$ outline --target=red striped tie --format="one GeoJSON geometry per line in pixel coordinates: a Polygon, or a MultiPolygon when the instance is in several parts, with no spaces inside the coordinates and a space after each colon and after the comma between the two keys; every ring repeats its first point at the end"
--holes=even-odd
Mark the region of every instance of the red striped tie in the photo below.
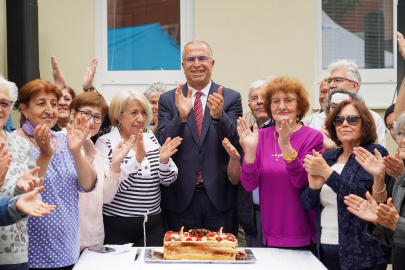
{"type": "MultiPolygon", "coordinates": [[[[201,138],[201,134],[203,118],[203,109],[202,105],[201,98],[200,98],[202,94],[200,91],[197,91],[195,100],[194,105],[194,113],[196,121],[199,138],[201,138]]],[[[202,176],[200,171],[198,174],[198,180],[196,184],[197,186],[202,180],[202,176]]]]}

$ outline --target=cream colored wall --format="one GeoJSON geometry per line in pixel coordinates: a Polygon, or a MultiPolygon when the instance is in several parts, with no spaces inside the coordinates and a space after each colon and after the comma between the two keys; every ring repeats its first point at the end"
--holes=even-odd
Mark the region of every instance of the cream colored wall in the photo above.
{"type": "MultiPolygon", "coordinates": [[[[294,76],[300,79],[308,90],[310,96],[311,108],[314,98],[314,18],[314,0],[309,1],[293,0],[280,1],[256,0],[249,1],[241,0],[226,1],[210,0],[195,0],[195,38],[206,40],[212,46],[215,63],[213,74],[213,80],[227,87],[233,88],[241,93],[245,109],[247,105],[247,94],[249,85],[254,81],[268,75],[287,75],[294,76]]],[[[79,93],[81,92],[81,81],[85,70],[95,55],[95,28],[94,21],[95,15],[94,0],[38,0],[39,10],[39,44],[40,70],[42,79],[52,81],[52,72],[50,62],[51,53],[55,55],[69,85],[79,93]]],[[[5,41],[0,43],[0,73],[4,74],[6,69],[5,14],[5,0],[0,1],[0,39],[5,41]]],[[[386,136],[389,153],[393,154],[396,149],[395,143],[390,136],[386,136]]],[[[18,114],[13,113],[14,124],[18,122],[18,114]]],[[[384,110],[376,110],[380,115],[384,116],[384,110]]]]}

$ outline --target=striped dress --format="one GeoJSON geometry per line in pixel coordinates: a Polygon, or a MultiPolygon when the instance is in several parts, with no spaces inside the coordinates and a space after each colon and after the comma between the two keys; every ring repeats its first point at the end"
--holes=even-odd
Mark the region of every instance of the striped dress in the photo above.
{"type": "MultiPolygon", "coordinates": [[[[126,217],[142,217],[149,209],[149,215],[159,214],[161,210],[160,205],[161,199],[160,184],[168,186],[176,180],[178,172],[177,167],[171,158],[167,164],[162,164],[159,159],[160,155],[160,145],[153,134],[143,133],[145,148],[147,154],[140,164],[135,157],[135,152],[131,149],[127,157],[125,157],[121,165],[120,184],[117,192],[112,202],[103,205],[103,214],[107,216],[126,217]]],[[[118,129],[115,128],[113,131],[99,138],[96,143],[96,146],[99,150],[103,161],[105,173],[108,174],[113,152],[121,139],[118,129]]]]}

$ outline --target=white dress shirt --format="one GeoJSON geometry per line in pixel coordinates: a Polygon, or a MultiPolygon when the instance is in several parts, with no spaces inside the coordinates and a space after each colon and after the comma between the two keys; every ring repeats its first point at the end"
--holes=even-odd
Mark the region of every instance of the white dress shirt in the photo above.
{"type": "MultiPolygon", "coordinates": [[[[193,107],[194,109],[194,104],[197,92],[200,91],[202,94],[200,98],[202,103],[203,111],[203,116],[205,112],[205,108],[207,101],[208,97],[210,88],[212,83],[212,81],[210,81],[208,85],[201,90],[195,90],[197,89],[192,88],[193,90],[192,99],[193,103],[193,107]]],[[[187,85],[189,88],[188,84],[187,85]]]]}

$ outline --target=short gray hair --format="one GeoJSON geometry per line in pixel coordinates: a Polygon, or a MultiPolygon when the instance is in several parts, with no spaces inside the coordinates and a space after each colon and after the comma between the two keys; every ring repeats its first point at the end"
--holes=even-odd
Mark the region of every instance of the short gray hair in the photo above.
{"type": "Polygon", "coordinates": [[[5,79],[3,75],[1,73],[0,76],[0,85],[4,85],[8,92],[9,96],[10,99],[13,103],[11,107],[12,109],[14,104],[17,100],[18,96],[18,88],[15,83],[9,81],[5,79]]]}
{"type": "Polygon", "coordinates": [[[167,85],[161,82],[158,82],[150,84],[144,93],[144,96],[149,100],[150,97],[155,95],[157,94],[161,94],[167,91],[167,85]]]}
{"type": "Polygon", "coordinates": [[[358,95],[356,91],[349,90],[345,88],[341,88],[343,89],[336,89],[330,90],[330,91],[327,98],[324,103],[325,111],[326,116],[328,116],[330,109],[332,97],[334,94],[339,93],[345,94],[349,95],[352,101],[363,102],[364,104],[364,101],[361,96],[358,95]]]}
{"type": "Polygon", "coordinates": [[[182,61],[183,61],[185,57],[184,53],[185,49],[189,44],[196,43],[202,43],[208,46],[210,54],[209,58],[210,57],[212,60],[213,56],[213,55],[211,47],[208,43],[202,40],[200,40],[196,39],[196,40],[191,41],[186,44],[183,49],[182,54],[182,61]]]}
{"type": "Polygon", "coordinates": [[[403,112],[395,123],[394,128],[395,126],[395,131],[397,132],[401,130],[403,127],[404,129],[405,123],[405,112],[403,112]]]}
{"type": "Polygon", "coordinates": [[[265,80],[259,80],[254,82],[249,86],[248,95],[248,101],[250,101],[250,95],[251,91],[259,88],[263,86],[264,85],[270,84],[269,83],[269,82],[265,80]]]}
{"type": "Polygon", "coordinates": [[[146,112],[146,119],[144,125],[144,130],[148,126],[152,118],[152,111],[149,103],[145,96],[140,92],[134,89],[124,90],[119,92],[114,95],[111,101],[109,109],[109,115],[111,122],[113,126],[117,127],[119,123],[118,118],[122,115],[126,108],[129,103],[133,101],[137,101],[141,103],[146,112]]]}
{"type": "Polygon", "coordinates": [[[341,59],[331,63],[328,65],[327,70],[332,73],[334,71],[340,69],[345,69],[347,79],[358,82],[359,84],[359,91],[361,84],[361,76],[357,65],[354,61],[346,59],[341,59]]]}

